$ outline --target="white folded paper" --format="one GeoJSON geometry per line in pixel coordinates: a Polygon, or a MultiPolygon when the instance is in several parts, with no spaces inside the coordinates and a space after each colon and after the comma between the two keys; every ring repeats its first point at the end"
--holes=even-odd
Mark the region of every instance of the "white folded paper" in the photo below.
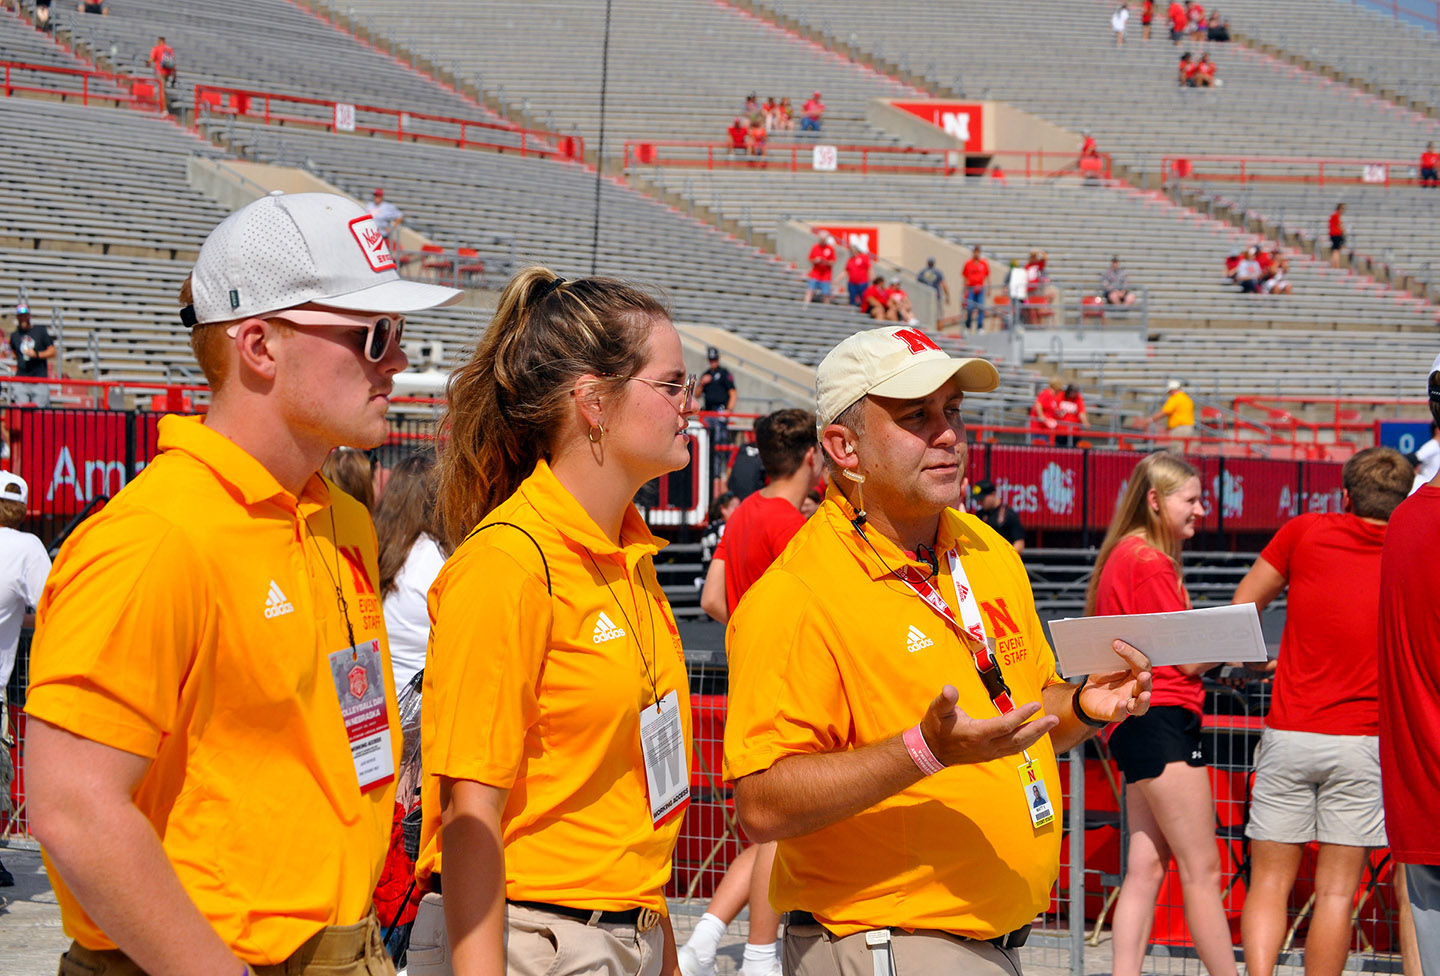
{"type": "Polygon", "coordinates": [[[1058,619],[1050,622],[1050,631],[1057,656],[1057,667],[1064,677],[1117,670],[1125,665],[1113,648],[1113,640],[1122,639],[1146,654],[1153,666],[1236,661],[1266,661],[1266,649],[1255,604],[1243,604],[1184,611],[1058,619]]]}

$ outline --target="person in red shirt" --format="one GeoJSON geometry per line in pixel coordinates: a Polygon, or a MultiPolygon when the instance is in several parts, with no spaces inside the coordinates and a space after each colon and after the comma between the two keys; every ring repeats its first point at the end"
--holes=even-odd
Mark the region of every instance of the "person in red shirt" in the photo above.
{"type": "Polygon", "coordinates": [[[1059,404],[1064,384],[1057,378],[1052,378],[1047,387],[1039,390],[1030,411],[1030,427],[1033,443],[1053,445],[1055,433],[1059,424],[1059,404]]]}
{"type": "Polygon", "coordinates": [[[1331,245],[1330,263],[1332,267],[1338,267],[1340,262],[1340,255],[1346,240],[1343,221],[1343,216],[1345,209],[1345,203],[1339,202],[1329,218],[1328,229],[1331,245]]]}
{"type": "Polygon", "coordinates": [[[1381,559],[1388,519],[1408,494],[1414,470],[1404,456],[1389,448],[1373,447],[1355,454],[1343,467],[1342,513],[1305,513],[1281,528],[1235,591],[1234,604],[1253,603],[1260,612],[1288,586],[1288,603],[1270,710],[1257,756],[1246,835],[1251,841],[1251,877],[1241,918],[1247,973],[1271,976],[1287,931],[1287,904],[1305,844],[1318,842],[1314,906],[1305,946],[1306,970],[1311,976],[1339,976],[1347,960],[1354,895],[1371,848],[1385,846],[1386,836],[1380,792],[1377,640],[1381,559]]]}
{"type": "MultiPolygon", "coordinates": [[[[1139,976],[1146,951],[1160,888],[1171,856],[1176,857],[1183,886],[1185,918],[1193,944],[1205,968],[1214,976],[1237,976],[1230,930],[1221,895],[1219,852],[1215,840],[1213,796],[1199,732],[1204,694],[1200,675],[1214,664],[1154,667],[1151,706],[1147,714],[1122,720],[1110,736],[1110,749],[1127,783],[1126,806],[1129,834],[1127,865],[1113,917],[1113,972],[1118,976],[1139,976]]],[[[1101,546],[1087,595],[1086,612],[1090,616],[1179,611],[1192,605],[1180,578],[1180,555],[1183,542],[1193,536],[1203,513],[1199,472],[1176,453],[1160,450],[1137,463],[1101,546]]]]}
{"type": "Polygon", "coordinates": [[[802,107],[802,116],[800,125],[801,131],[808,131],[817,132],[821,130],[825,108],[820,91],[815,91],[810,99],[806,101],[802,107]]]}
{"type": "Polygon", "coordinates": [[[167,44],[165,37],[160,36],[150,51],[147,62],[154,70],[157,77],[170,87],[174,86],[176,82],[176,61],[174,49],[167,44]]]}
{"type": "MultiPolygon", "coordinates": [[[[1439,475],[1413,493],[1395,509],[1390,518],[1381,559],[1379,597],[1379,748],[1386,831],[1394,859],[1405,866],[1406,888],[1416,930],[1416,943],[1424,970],[1440,973],[1440,833],[1435,812],[1440,809],[1440,778],[1436,777],[1435,744],[1440,741],[1440,594],[1440,573],[1435,558],[1440,549],[1440,479],[1439,475]]],[[[1437,355],[1428,374],[1428,398],[1431,417],[1440,424],[1440,359],[1437,355]]]]}
{"type": "Polygon", "coordinates": [[[1436,154],[1434,142],[1429,142],[1426,147],[1425,151],[1420,155],[1419,164],[1421,186],[1433,188],[1440,185],[1440,154],[1436,154]]]}
{"type": "Polygon", "coordinates": [[[1216,83],[1216,65],[1210,61],[1208,53],[1204,53],[1194,67],[1194,79],[1193,84],[1197,87],[1213,87],[1216,83]]]}
{"type": "Polygon", "coordinates": [[[1180,56],[1177,68],[1177,81],[1180,86],[1194,87],[1196,83],[1196,71],[1198,66],[1197,62],[1193,61],[1191,52],[1187,51],[1180,56]]]}
{"type": "Polygon", "coordinates": [[[768,134],[761,115],[757,112],[751,119],[746,138],[746,146],[752,156],[765,156],[768,134]]]}
{"type": "Polygon", "coordinates": [[[990,275],[989,263],[982,256],[982,248],[978,245],[973,248],[972,257],[962,266],[962,276],[964,288],[965,327],[968,331],[971,327],[972,316],[977,316],[976,331],[983,331],[986,285],[990,275]]]}
{"type": "Polygon", "coordinates": [[[836,259],[835,240],[833,236],[827,233],[810,249],[809,258],[812,266],[807,282],[807,288],[802,301],[809,303],[818,295],[820,301],[828,303],[831,297],[833,266],[836,259]]]}
{"type": "Polygon", "coordinates": [[[1205,10],[1202,4],[1198,2],[1189,2],[1185,4],[1188,20],[1187,31],[1201,40],[1205,39],[1207,35],[1207,18],[1205,10]]]}
{"type": "Polygon", "coordinates": [[[889,291],[886,287],[883,276],[877,275],[872,280],[871,284],[863,293],[861,299],[861,311],[877,320],[893,320],[889,302],[889,291]]]}
{"type": "Polygon", "coordinates": [[[1154,12],[1154,0],[1143,0],[1141,11],[1141,21],[1143,29],[1142,40],[1149,41],[1154,12]]]}
{"type": "Polygon", "coordinates": [[[735,117],[731,126],[726,131],[730,141],[732,155],[744,155],[747,147],[748,128],[740,117],[735,117]]]}
{"type": "Polygon", "coordinates": [[[1062,395],[1055,403],[1057,430],[1061,432],[1056,444],[1065,447],[1074,447],[1079,431],[1088,425],[1088,417],[1083,397],[1077,384],[1068,384],[1062,395]]]}
{"type": "Polygon", "coordinates": [[[860,308],[870,277],[873,264],[873,256],[856,246],[846,264],[848,298],[851,305],[860,308]]]}
{"type": "MultiPolygon", "coordinates": [[[[755,441],[769,482],[763,489],[746,497],[730,516],[711,563],[701,595],[701,607],[716,620],[726,624],[746,592],[784,550],[806,520],[800,509],[820,477],[823,465],[816,437],[816,416],[810,411],[793,408],[773,412],[755,423],[755,441]]],[[[747,972],[769,972],[779,967],[774,955],[779,919],[769,904],[768,894],[775,847],[774,842],[748,848],[732,862],[689,940],[677,953],[683,976],[713,975],[715,954],[725,929],[748,900],[750,908],[750,928],[745,954],[747,972]]]]}
{"type": "Polygon", "coordinates": [[[1167,18],[1170,24],[1170,36],[1174,44],[1178,46],[1184,36],[1188,23],[1188,17],[1183,4],[1177,0],[1172,0],[1167,10],[1167,18]]]}
{"type": "Polygon", "coordinates": [[[902,285],[901,280],[898,276],[893,276],[890,280],[887,295],[887,302],[890,314],[887,315],[887,319],[913,325],[919,323],[913,313],[912,305],[902,285]]]}

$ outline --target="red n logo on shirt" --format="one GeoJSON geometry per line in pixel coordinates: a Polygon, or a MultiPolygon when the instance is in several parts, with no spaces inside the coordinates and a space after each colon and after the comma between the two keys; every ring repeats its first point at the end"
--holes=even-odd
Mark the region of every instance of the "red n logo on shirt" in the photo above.
{"type": "Polygon", "coordinates": [[[339,550],[344,557],[351,570],[355,590],[357,594],[362,595],[368,594],[373,596],[376,592],[373,583],[369,577],[362,554],[358,547],[352,546],[339,546],[339,550]]]}
{"type": "Polygon", "coordinates": [[[1003,599],[994,600],[994,603],[982,601],[980,605],[989,619],[994,635],[997,639],[1011,635],[1018,634],[1018,627],[1003,599]]]}
{"type": "Polygon", "coordinates": [[[911,354],[918,354],[930,350],[939,351],[938,345],[930,338],[918,329],[906,328],[895,331],[892,336],[906,344],[911,354]]]}

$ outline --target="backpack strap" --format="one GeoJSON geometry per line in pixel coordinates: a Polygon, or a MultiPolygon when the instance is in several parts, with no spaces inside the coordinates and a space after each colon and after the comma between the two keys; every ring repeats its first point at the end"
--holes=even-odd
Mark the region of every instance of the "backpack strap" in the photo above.
{"type": "Polygon", "coordinates": [[[532,534],[522,527],[510,522],[497,521],[478,526],[470,532],[462,542],[462,544],[482,531],[499,526],[507,526],[515,529],[525,535],[536,548],[540,556],[545,573],[547,594],[553,596],[552,582],[547,560],[542,548],[532,534]]]}

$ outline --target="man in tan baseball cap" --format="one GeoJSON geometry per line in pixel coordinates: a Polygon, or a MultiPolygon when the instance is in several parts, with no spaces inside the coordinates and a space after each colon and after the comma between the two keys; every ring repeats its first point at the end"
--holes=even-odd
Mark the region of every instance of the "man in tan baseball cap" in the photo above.
{"type": "Polygon", "coordinates": [[[823,505],[737,606],[729,628],[730,694],[725,740],[726,778],[734,782],[737,812],[753,842],[778,841],[771,903],[789,915],[783,952],[787,976],[828,976],[936,972],[1014,976],[1032,920],[1047,905],[1059,861],[1061,790],[1056,757],[1108,723],[1149,708],[1150,665],[1136,649],[1116,641],[1115,670],[1069,686],[1058,676],[1022,563],[1009,543],[959,506],[968,455],[962,409],[966,393],[994,391],[1000,376],[988,360],[951,358],[919,329],[891,327],[860,332],[839,343],[816,373],[819,437],[832,480],[823,505]]]}

